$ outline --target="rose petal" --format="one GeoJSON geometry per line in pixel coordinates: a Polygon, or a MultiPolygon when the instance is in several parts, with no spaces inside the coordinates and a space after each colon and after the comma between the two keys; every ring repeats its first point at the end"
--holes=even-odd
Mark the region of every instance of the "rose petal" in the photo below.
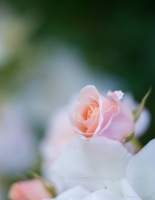
{"type": "Polygon", "coordinates": [[[108,91],[107,96],[109,96],[110,97],[118,103],[119,98],[118,98],[117,94],[111,91],[108,91]]]}
{"type": "Polygon", "coordinates": [[[151,199],[155,199],[155,192],[154,188],[155,182],[155,139],[150,142],[139,152],[132,157],[128,164],[126,174],[127,177],[129,182],[133,188],[140,196],[144,200],[151,199]]]}
{"type": "Polygon", "coordinates": [[[95,132],[95,135],[101,135],[107,128],[110,124],[112,120],[112,116],[113,118],[115,113],[116,115],[118,112],[118,107],[114,106],[112,107],[106,112],[102,113],[98,126],[95,132]]]}
{"type": "Polygon", "coordinates": [[[132,200],[130,199],[138,200],[142,200],[139,196],[130,185],[128,181],[126,181],[128,180],[124,178],[121,182],[122,193],[124,197],[123,200],[132,200]]]}
{"type": "Polygon", "coordinates": [[[87,197],[80,199],[83,200],[121,200],[122,198],[123,197],[119,194],[110,190],[106,189],[102,190],[100,190],[92,193],[86,196],[87,197]]]}
{"type": "Polygon", "coordinates": [[[124,104],[120,103],[119,109],[119,113],[117,115],[113,115],[110,123],[106,130],[103,129],[100,134],[109,138],[121,141],[122,143],[123,141],[123,140],[127,135],[132,133],[134,129],[133,116],[131,112],[124,104]]]}
{"type": "Polygon", "coordinates": [[[114,106],[118,106],[118,103],[116,101],[112,100],[100,95],[99,101],[99,105],[102,113],[107,112],[110,108],[114,106]]]}
{"type": "Polygon", "coordinates": [[[117,95],[119,101],[120,100],[123,98],[124,93],[120,90],[118,91],[113,92],[117,95]]]}
{"type": "Polygon", "coordinates": [[[75,200],[76,198],[79,199],[77,198],[82,199],[80,198],[84,197],[90,193],[90,191],[85,189],[86,188],[84,188],[80,186],[76,186],[76,187],[70,189],[57,196],[56,198],[52,199],[52,200],[56,199],[54,200],[70,200],[74,199],[75,200]]]}
{"type": "MultiPolygon", "coordinates": [[[[87,190],[80,186],[78,186],[76,187],[66,191],[59,195],[55,198],[52,200],[104,200],[102,199],[107,200],[121,200],[122,198],[123,197],[119,194],[110,190],[106,189],[100,190],[95,192],[91,192],[87,190]]],[[[48,199],[43,199],[46,200],[48,199]]]]}
{"type": "Polygon", "coordinates": [[[84,98],[86,97],[91,96],[95,97],[98,102],[98,98],[99,94],[98,91],[95,86],[91,85],[89,85],[85,87],[80,91],[80,93],[78,97],[78,101],[79,101],[84,98]]]}
{"type": "Polygon", "coordinates": [[[95,130],[96,132],[96,128],[98,125],[99,115],[99,111],[94,117],[93,119],[94,119],[93,123],[89,126],[87,131],[85,132],[88,133],[92,133],[94,135],[95,130]]]}

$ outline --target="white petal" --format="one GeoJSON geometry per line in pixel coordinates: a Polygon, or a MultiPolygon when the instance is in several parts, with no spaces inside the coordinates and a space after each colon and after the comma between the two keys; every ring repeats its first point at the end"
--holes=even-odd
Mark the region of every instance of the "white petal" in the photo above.
{"type": "MultiPolygon", "coordinates": [[[[101,190],[93,192],[91,192],[87,190],[80,186],[78,186],[76,187],[71,189],[64,192],[56,197],[57,198],[51,199],[51,200],[82,200],[104,200],[102,199],[107,200],[121,200],[122,198],[123,197],[119,194],[110,190],[106,189],[101,190]]],[[[50,199],[43,199],[46,200],[50,200],[50,199]]]]}
{"type": "Polygon", "coordinates": [[[122,179],[121,183],[122,193],[123,197],[124,195],[124,200],[132,200],[130,199],[138,200],[142,200],[139,196],[130,185],[129,183],[126,179],[122,179]]]}
{"type": "Polygon", "coordinates": [[[131,185],[138,195],[144,200],[152,199],[153,200],[155,199],[155,191],[154,187],[155,183],[155,140],[153,140],[147,144],[141,151],[132,157],[128,164],[127,169],[126,175],[131,185]]]}
{"type": "Polygon", "coordinates": [[[146,132],[150,125],[151,121],[151,115],[149,111],[145,108],[144,108],[140,116],[136,122],[135,125],[135,137],[139,137],[141,136],[146,132]]]}
{"type": "Polygon", "coordinates": [[[75,187],[66,191],[59,195],[55,198],[51,199],[54,200],[54,199],[57,200],[70,200],[75,199],[73,200],[78,199],[82,199],[80,198],[84,197],[90,193],[91,192],[87,190],[80,186],[76,186],[78,187],[75,187]]]}
{"type": "Polygon", "coordinates": [[[129,160],[132,156],[125,148],[121,143],[117,141],[111,140],[102,136],[100,137],[96,137],[89,141],[87,141],[80,139],[75,139],[70,143],[51,167],[51,174],[60,184],[64,184],[64,188],[70,188],[75,186],[80,185],[90,190],[99,190],[105,188],[103,187],[114,190],[119,191],[119,179],[125,176],[125,171],[127,164],[129,160]]]}
{"type": "Polygon", "coordinates": [[[117,91],[113,92],[117,95],[119,101],[120,100],[123,98],[124,93],[123,92],[119,90],[120,91],[117,91]]]}
{"type": "Polygon", "coordinates": [[[120,200],[122,199],[120,194],[119,194],[107,189],[103,189],[105,190],[99,190],[101,191],[94,192],[88,195],[84,198],[80,199],[83,200],[120,200]]]}
{"type": "MultiPolygon", "coordinates": [[[[149,111],[145,108],[144,108],[140,116],[136,122],[135,125],[135,129],[134,133],[135,137],[139,137],[141,136],[146,132],[149,127],[151,120],[151,115],[149,111]]],[[[138,104],[135,100],[133,95],[130,93],[125,93],[123,100],[123,103],[129,107],[132,111],[136,109],[138,105],[138,104]]]]}
{"type": "Polygon", "coordinates": [[[132,154],[135,154],[136,153],[136,149],[132,142],[130,141],[124,144],[124,145],[127,150],[132,154]]]}

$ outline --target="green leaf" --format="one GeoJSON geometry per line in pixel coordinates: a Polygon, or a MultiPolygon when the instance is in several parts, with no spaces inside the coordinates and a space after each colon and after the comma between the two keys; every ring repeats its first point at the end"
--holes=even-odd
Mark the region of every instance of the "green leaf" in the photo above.
{"type": "Polygon", "coordinates": [[[56,198],[56,192],[54,188],[50,183],[45,180],[40,176],[34,172],[31,172],[32,176],[35,178],[39,179],[42,183],[46,190],[47,192],[48,190],[49,194],[51,194],[53,199],[55,196],[56,198]]]}
{"type": "Polygon", "coordinates": [[[133,111],[134,119],[135,123],[137,121],[145,105],[147,99],[151,92],[152,88],[150,87],[148,91],[144,97],[139,105],[136,109],[136,110],[133,111]]]}

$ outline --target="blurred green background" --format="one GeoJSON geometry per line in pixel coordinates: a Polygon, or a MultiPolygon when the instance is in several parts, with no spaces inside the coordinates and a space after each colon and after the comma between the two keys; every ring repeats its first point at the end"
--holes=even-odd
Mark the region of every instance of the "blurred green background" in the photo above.
{"type": "MultiPolygon", "coordinates": [[[[20,16],[24,16],[28,14],[32,15],[38,23],[38,26],[31,36],[30,42],[36,45],[44,38],[54,38],[57,40],[67,41],[67,43],[74,45],[81,50],[87,60],[90,64],[90,70],[96,74],[100,74],[104,72],[104,70],[117,75],[128,83],[128,88],[122,88],[132,91],[139,102],[150,86],[155,87],[155,12],[155,2],[150,0],[125,1],[121,0],[117,1],[112,0],[104,1],[89,1],[85,0],[65,1],[53,1],[49,0],[41,1],[29,0],[25,1],[13,0],[8,0],[7,2],[20,16]]],[[[147,105],[154,119],[155,113],[155,106],[154,108],[155,95],[154,90],[148,100],[147,105]]],[[[155,123],[152,123],[148,134],[141,139],[144,144],[154,137],[155,123]]],[[[1,74],[0,81],[6,81],[6,70],[1,70],[1,74]]],[[[8,70],[8,72],[13,78],[14,74],[13,69],[8,70]]]]}
{"type": "MultiPolygon", "coordinates": [[[[3,15],[0,18],[0,47],[6,39],[10,49],[6,51],[7,56],[3,55],[3,44],[0,48],[0,76],[0,84],[1,102],[12,99],[16,102],[17,99],[21,98],[20,103],[23,102],[31,101],[31,95],[38,96],[38,102],[40,97],[40,90],[45,90],[50,88],[50,84],[57,85],[57,89],[61,90],[61,84],[64,85],[62,76],[65,76],[65,65],[60,75],[54,72],[57,80],[56,83],[53,76],[48,85],[41,89],[39,84],[46,81],[47,75],[44,71],[49,70],[42,61],[48,55],[48,60],[52,59],[53,53],[58,46],[64,45],[71,49],[72,54],[72,49],[78,52],[86,64],[80,68],[85,69],[88,76],[92,77],[99,82],[100,88],[102,88],[102,79],[106,79],[106,74],[112,78],[120,81],[120,83],[109,87],[116,89],[120,89],[125,92],[129,91],[133,93],[138,103],[146,93],[151,84],[153,90],[147,102],[146,106],[150,111],[152,118],[152,122],[147,134],[143,135],[140,139],[143,145],[155,137],[155,125],[154,121],[155,113],[155,94],[154,90],[155,86],[155,1],[147,0],[128,1],[122,0],[117,1],[113,0],[93,1],[89,0],[59,1],[46,0],[42,1],[30,0],[25,1],[13,0],[6,0],[0,3],[0,10],[3,15]],[[28,96],[27,88],[31,87],[31,82],[33,86],[28,96]],[[117,88],[119,84],[122,88],[117,88]]],[[[36,110],[29,114],[32,118],[32,129],[37,135],[37,142],[42,137],[46,126],[44,115],[39,119],[34,119],[36,110]]],[[[68,100],[69,92],[64,97],[64,104],[68,100]]],[[[38,160],[33,168],[39,171],[38,160]]],[[[69,85],[70,89],[74,90],[75,83],[69,85]]],[[[78,75],[74,69],[72,74],[78,75]]],[[[32,107],[37,104],[35,99],[32,107]]],[[[68,74],[67,77],[73,76],[68,74]]],[[[56,96],[57,92],[53,94],[56,96]]]]}

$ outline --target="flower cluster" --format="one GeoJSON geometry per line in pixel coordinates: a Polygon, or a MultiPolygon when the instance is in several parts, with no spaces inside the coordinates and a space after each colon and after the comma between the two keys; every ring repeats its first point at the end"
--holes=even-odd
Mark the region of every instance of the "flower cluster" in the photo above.
{"type": "Polygon", "coordinates": [[[68,118],[64,111],[69,108],[61,109],[52,119],[52,128],[50,127],[48,131],[47,136],[41,144],[41,152],[44,159],[43,170],[43,175],[48,181],[36,175],[35,179],[16,183],[12,186],[9,194],[10,200],[39,200],[43,199],[70,200],[128,200],[132,199],[141,200],[155,200],[155,189],[152,187],[155,183],[155,161],[154,157],[155,147],[155,140],[150,141],[145,147],[140,150],[140,146],[136,137],[135,129],[136,125],[140,118],[146,100],[150,92],[147,93],[137,108],[133,111],[128,107],[126,103],[122,101],[123,93],[120,91],[108,92],[107,97],[101,95],[94,86],[87,86],[81,90],[76,102],[69,109],[68,118]]]}

